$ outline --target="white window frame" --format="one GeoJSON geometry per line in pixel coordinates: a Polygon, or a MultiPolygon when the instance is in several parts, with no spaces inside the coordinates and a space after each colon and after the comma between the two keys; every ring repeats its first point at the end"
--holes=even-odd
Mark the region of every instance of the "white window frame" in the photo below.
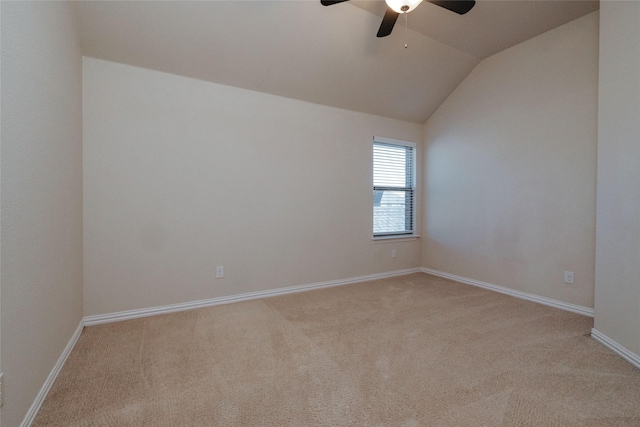
{"type": "MultiPolygon", "coordinates": [[[[411,218],[411,230],[402,232],[373,233],[373,240],[387,240],[410,239],[414,239],[419,237],[416,233],[416,212],[417,202],[416,183],[417,171],[416,167],[417,153],[417,144],[413,142],[383,137],[375,136],[372,145],[372,185],[374,176],[373,149],[376,143],[392,145],[403,146],[412,148],[413,152],[411,169],[412,173],[411,180],[412,205],[411,218]]],[[[376,200],[372,200],[372,221],[373,219],[373,208],[376,200]]],[[[374,191],[375,191],[376,186],[371,185],[374,191]]],[[[372,224],[372,233],[373,231],[373,222],[372,224]]]]}

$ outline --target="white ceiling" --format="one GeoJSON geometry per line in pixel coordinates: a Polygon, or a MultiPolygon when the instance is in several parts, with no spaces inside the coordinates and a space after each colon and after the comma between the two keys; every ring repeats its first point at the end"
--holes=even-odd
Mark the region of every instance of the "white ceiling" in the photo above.
{"type": "Polygon", "coordinates": [[[409,31],[405,35],[404,20],[400,17],[392,34],[385,38],[375,38],[385,7],[383,1],[354,1],[325,7],[317,0],[279,1],[273,0],[237,1],[75,1],[79,35],[84,55],[336,107],[423,123],[482,59],[495,53],[598,9],[598,1],[533,1],[523,0],[501,1],[479,1],[469,13],[461,16],[425,2],[408,15],[409,31]]]}

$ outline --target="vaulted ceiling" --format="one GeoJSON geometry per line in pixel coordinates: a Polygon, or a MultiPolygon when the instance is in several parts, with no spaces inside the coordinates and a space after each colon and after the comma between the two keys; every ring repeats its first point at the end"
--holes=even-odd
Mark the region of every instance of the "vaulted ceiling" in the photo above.
{"type": "Polygon", "coordinates": [[[481,60],[495,53],[598,9],[598,1],[552,1],[526,0],[494,1],[480,0],[467,15],[458,15],[429,3],[423,3],[407,16],[408,31],[401,16],[389,38],[375,37],[385,10],[384,1],[352,1],[325,7],[317,0],[280,1],[272,0],[251,1],[74,1],[81,44],[84,55],[321,104],[415,122],[423,123],[481,60]]]}

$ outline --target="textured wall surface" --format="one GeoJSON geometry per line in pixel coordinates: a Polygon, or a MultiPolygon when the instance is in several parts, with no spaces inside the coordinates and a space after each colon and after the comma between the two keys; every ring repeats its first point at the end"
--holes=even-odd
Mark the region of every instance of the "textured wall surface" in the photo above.
{"type": "Polygon", "coordinates": [[[18,426],[77,327],[82,317],[82,167],[81,54],[75,34],[73,15],[69,4],[61,2],[3,2],[2,7],[1,83],[2,121],[1,173],[2,245],[1,275],[2,279],[1,336],[1,356],[4,375],[4,402],[1,424],[8,427],[18,426]]]}
{"type": "Polygon", "coordinates": [[[420,266],[420,242],[372,243],[372,145],[374,135],[421,142],[422,125],[317,105],[85,57],[83,86],[84,124],[84,263],[85,315],[94,315],[346,278],[420,266]],[[224,265],[225,278],[215,279],[215,266],[224,265]],[[397,248],[397,258],[391,258],[391,248],[397,248]]]}
{"type": "Polygon", "coordinates": [[[444,272],[586,307],[593,307],[595,238],[598,53],[598,16],[595,12],[486,59],[469,75],[425,125],[424,174],[425,178],[423,266],[444,272]],[[575,284],[563,284],[563,270],[575,272],[575,284]]]}
{"type": "Polygon", "coordinates": [[[605,1],[601,3],[598,140],[598,193],[597,219],[595,328],[636,354],[640,356],[640,2],[605,1]]]}

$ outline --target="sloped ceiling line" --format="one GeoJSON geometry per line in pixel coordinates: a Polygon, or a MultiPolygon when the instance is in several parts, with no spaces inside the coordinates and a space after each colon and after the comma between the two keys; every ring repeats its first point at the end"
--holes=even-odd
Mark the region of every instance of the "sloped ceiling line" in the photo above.
{"type": "Polygon", "coordinates": [[[412,11],[409,20],[409,49],[404,49],[404,31],[396,31],[386,38],[375,38],[385,7],[382,1],[352,1],[329,7],[321,6],[319,1],[226,1],[140,2],[74,1],[83,55],[218,83],[336,107],[419,123],[423,123],[482,59],[494,53],[597,9],[599,3],[592,1],[479,1],[471,12],[461,16],[427,3],[412,11]]]}

